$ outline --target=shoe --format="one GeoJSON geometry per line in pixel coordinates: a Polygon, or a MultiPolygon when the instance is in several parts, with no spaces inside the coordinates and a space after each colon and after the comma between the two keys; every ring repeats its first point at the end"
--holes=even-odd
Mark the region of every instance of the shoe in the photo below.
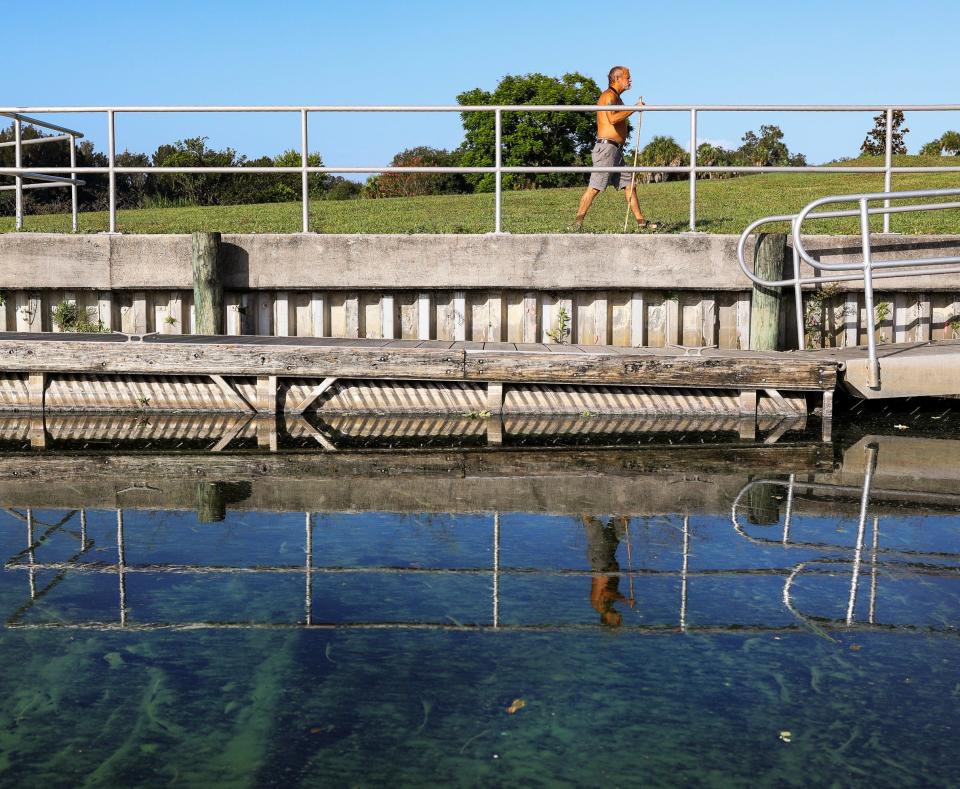
{"type": "Polygon", "coordinates": [[[655,232],[658,228],[658,224],[646,221],[637,223],[636,228],[638,232],[655,232]]]}

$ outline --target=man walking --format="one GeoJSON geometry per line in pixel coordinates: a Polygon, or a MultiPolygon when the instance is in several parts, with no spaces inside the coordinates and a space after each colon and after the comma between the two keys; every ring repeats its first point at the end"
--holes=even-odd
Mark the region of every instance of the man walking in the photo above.
{"type": "MultiPolygon", "coordinates": [[[[597,111],[597,140],[592,152],[593,164],[597,166],[612,167],[624,165],[623,148],[627,141],[628,127],[627,118],[637,110],[628,109],[617,111],[597,111]]],[[[648,226],[639,206],[635,187],[630,172],[595,172],[590,175],[589,185],[580,200],[574,226],[574,230],[579,230],[594,198],[609,185],[626,190],[626,198],[640,230],[648,226]]],[[[609,87],[602,93],[597,104],[623,106],[621,95],[631,87],[631,77],[629,69],[623,66],[614,66],[608,74],[609,87]]],[[[637,102],[637,106],[643,107],[642,99],[637,102]]]]}

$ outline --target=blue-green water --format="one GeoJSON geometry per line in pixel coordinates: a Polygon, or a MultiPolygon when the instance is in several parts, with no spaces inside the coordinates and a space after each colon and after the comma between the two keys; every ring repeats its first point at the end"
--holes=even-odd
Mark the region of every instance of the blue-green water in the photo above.
{"type": "Polygon", "coordinates": [[[119,529],[117,511],[39,510],[0,511],[2,637],[0,641],[0,782],[10,786],[348,786],[442,784],[475,785],[914,785],[955,783],[955,746],[960,705],[960,512],[905,503],[872,510],[860,535],[855,492],[842,508],[796,498],[792,523],[752,524],[745,504],[736,530],[727,511],[677,511],[651,515],[492,513],[464,514],[278,513],[228,509],[224,522],[200,523],[195,512],[124,509],[119,529]]]}

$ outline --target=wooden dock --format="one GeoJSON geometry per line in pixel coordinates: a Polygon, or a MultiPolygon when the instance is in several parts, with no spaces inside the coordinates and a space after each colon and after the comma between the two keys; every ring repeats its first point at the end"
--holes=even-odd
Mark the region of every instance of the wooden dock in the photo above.
{"type": "Polygon", "coordinates": [[[824,437],[829,438],[832,395],[837,383],[838,361],[801,354],[692,348],[638,348],[533,343],[159,335],[132,337],[121,334],[8,334],[0,337],[0,409],[39,412],[90,410],[179,411],[206,410],[262,414],[301,414],[329,402],[357,412],[424,413],[494,415],[517,413],[737,417],[742,438],[755,438],[758,416],[806,417],[806,394],[815,393],[823,399],[824,437]],[[342,391],[347,384],[353,387],[348,398],[342,391]]]}

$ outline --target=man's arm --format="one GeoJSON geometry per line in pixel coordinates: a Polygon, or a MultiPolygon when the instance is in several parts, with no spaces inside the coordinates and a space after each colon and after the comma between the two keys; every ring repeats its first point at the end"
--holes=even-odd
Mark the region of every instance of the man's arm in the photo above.
{"type": "MultiPolygon", "coordinates": [[[[626,119],[637,110],[632,109],[605,112],[609,122],[614,125],[626,119]]],[[[598,103],[601,105],[608,105],[614,103],[613,97],[609,92],[605,92],[600,98],[598,103]]],[[[637,107],[643,107],[642,97],[637,103],[637,107]]]]}

